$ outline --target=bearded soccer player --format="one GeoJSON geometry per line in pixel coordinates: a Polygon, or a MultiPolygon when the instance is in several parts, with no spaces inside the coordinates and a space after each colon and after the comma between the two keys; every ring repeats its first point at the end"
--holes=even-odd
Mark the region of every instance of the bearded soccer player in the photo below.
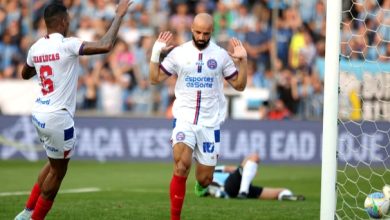
{"type": "Polygon", "coordinates": [[[54,200],[67,170],[68,163],[74,151],[75,139],[76,141],[73,117],[75,112],[77,83],[78,79],[79,65],[79,56],[86,55],[100,54],[109,52],[113,46],[122,20],[132,2],[128,0],[121,0],[116,10],[116,15],[109,29],[106,33],[99,41],[93,42],[84,42],[80,39],[67,36],[70,19],[66,7],[58,3],[52,3],[45,8],[44,14],[44,18],[47,29],[47,34],[32,45],[28,53],[27,61],[22,70],[22,75],[23,79],[29,79],[38,74],[41,90],[34,104],[32,115],[32,121],[37,131],[39,137],[47,154],[48,160],[41,171],[28,199],[25,209],[15,217],[15,220],[43,220],[51,208],[54,200]]]}
{"type": "Polygon", "coordinates": [[[187,178],[189,174],[193,155],[196,161],[196,191],[200,193],[204,192],[212,181],[214,169],[217,163],[218,151],[220,143],[220,124],[224,121],[227,109],[225,96],[223,92],[224,78],[234,88],[239,91],[243,91],[246,85],[247,63],[247,54],[241,42],[234,38],[229,41],[234,50],[230,53],[210,41],[213,29],[213,19],[209,14],[201,13],[194,18],[191,30],[193,39],[175,48],[160,62],[160,52],[172,49],[170,42],[173,35],[169,32],[162,32],[154,44],[150,64],[150,79],[152,84],[160,83],[174,74],[178,76],[175,88],[175,99],[173,107],[174,127],[172,134],[174,169],[170,185],[171,216],[172,220],[180,219],[181,211],[185,196],[187,178]]]}

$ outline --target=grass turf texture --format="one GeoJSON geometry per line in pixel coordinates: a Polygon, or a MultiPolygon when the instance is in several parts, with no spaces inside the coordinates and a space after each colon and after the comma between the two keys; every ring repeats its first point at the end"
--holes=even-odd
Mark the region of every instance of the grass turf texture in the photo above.
{"type": "MultiPolygon", "coordinates": [[[[102,191],[96,192],[69,194],[59,193],[52,209],[46,219],[54,220],[125,219],[169,219],[169,184],[172,174],[172,164],[168,163],[114,162],[100,163],[92,161],[80,161],[72,160],[69,165],[68,173],[63,182],[61,189],[71,189],[91,187],[98,187],[102,191]]],[[[194,170],[191,171],[187,184],[187,191],[182,214],[182,220],[197,219],[217,219],[229,220],[246,219],[250,220],[257,219],[277,220],[282,219],[319,219],[320,209],[320,181],[321,171],[319,166],[279,166],[261,165],[259,172],[254,181],[255,185],[274,187],[289,187],[293,192],[305,195],[307,200],[301,202],[224,199],[208,198],[197,198],[194,193],[194,170]]],[[[44,161],[33,163],[22,161],[0,161],[0,192],[30,191],[40,169],[43,165],[44,161]]],[[[0,197],[0,219],[13,219],[16,214],[22,210],[28,196],[24,195],[0,197]]]]}

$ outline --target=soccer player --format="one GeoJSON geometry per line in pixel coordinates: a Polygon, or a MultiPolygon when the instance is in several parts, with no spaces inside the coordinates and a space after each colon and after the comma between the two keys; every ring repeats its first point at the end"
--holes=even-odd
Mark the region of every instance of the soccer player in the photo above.
{"type": "Polygon", "coordinates": [[[41,88],[41,92],[35,102],[32,114],[32,121],[37,131],[39,137],[46,151],[48,161],[41,171],[28,199],[25,209],[14,218],[17,220],[23,220],[27,219],[40,220],[44,219],[51,208],[54,200],[67,170],[68,163],[74,151],[75,139],[75,133],[73,117],[75,112],[76,98],[76,91],[78,78],[79,60],[79,55],[89,55],[105,53],[109,52],[113,46],[122,20],[132,2],[129,0],[121,0],[116,10],[116,15],[109,29],[106,33],[99,41],[93,42],[84,42],[77,38],[66,38],[70,19],[66,7],[58,3],[52,3],[47,6],[44,11],[44,18],[47,29],[47,35],[32,45],[28,53],[27,61],[22,70],[22,75],[23,79],[29,79],[37,74],[41,88]]]}
{"type": "Polygon", "coordinates": [[[240,166],[226,165],[216,166],[213,181],[206,190],[201,193],[195,192],[197,196],[201,197],[210,195],[219,198],[232,198],[245,199],[249,198],[253,199],[272,200],[289,200],[296,201],[305,199],[305,197],[301,195],[294,195],[289,189],[283,188],[276,188],[256,186],[251,184],[257,173],[258,164],[260,160],[258,154],[251,154],[243,160],[240,166]]]}
{"type": "Polygon", "coordinates": [[[224,79],[234,88],[239,91],[243,91],[246,85],[247,59],[247,54],[241,42],[233,37],[230,41],[233,51],[229,53],[209,40],[213,30],[213,19],[209,14],[201,13],[195,16],[191,29],[192,33],[192,40],[173,49],[163,60],[160,65],[160,54],[171,49],[173,45],[169,45],[173,35],[169,31],[161,33],[153,46],[150,64],[150,80],[152,84],[160,83],[173,74],[178,75],[175,87],[175,100],[173,106],[174,126],[172,134],[174,169],[170,185],[171,216],[172,220],[180,219],[181,212],[186,190],[186,181],[189,174],[193,155],[196,161],[196,176],[197,182],[196,189],[201,192],[212,182],[214,169],[217,163],[218,151],[220,143],[220,125],[225,118],[227,106],[223,91],[224,79]]]}

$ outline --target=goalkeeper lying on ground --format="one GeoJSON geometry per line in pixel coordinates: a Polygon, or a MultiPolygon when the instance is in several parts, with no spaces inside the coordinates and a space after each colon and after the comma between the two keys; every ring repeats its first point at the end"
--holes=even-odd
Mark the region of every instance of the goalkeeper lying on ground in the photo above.
{"type": "Polygon", "coordinates": [[[256,174],[259,161],[259,156],[256,154],[251,154],[243,160],[240,166],[225,165],[223,166],[216,166],[213,178],[213,182],[206,188],[202,188],[196,181],[195,190],[195,194],[200,197],[205,196],[212,196],[220,198],[232,198],[245,199],[249,198],[254,199],[277,200],[303,200],[306,198],[301,195],[294,195],[289,189],[283,188],[275,188],[256,186],[252,185],[251,183],[256,174]]]}

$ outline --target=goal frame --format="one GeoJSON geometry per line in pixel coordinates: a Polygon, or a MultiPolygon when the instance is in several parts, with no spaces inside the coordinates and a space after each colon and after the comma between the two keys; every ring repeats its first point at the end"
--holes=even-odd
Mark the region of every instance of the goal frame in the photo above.
{"type": "Polygon", "coordinates": [[[323,124],[322,153],[321,196],[320,219],[323,220],[331,220],[335,219],[336,211],[337,193],[336,184],[337,162],[338,125],[338,117],[339,73],[340,41],[341,12],[342,0],[333,0],[327,1],[326,10],[326,37],[325,60],[324,89],[324,103],[323,124]]]}

